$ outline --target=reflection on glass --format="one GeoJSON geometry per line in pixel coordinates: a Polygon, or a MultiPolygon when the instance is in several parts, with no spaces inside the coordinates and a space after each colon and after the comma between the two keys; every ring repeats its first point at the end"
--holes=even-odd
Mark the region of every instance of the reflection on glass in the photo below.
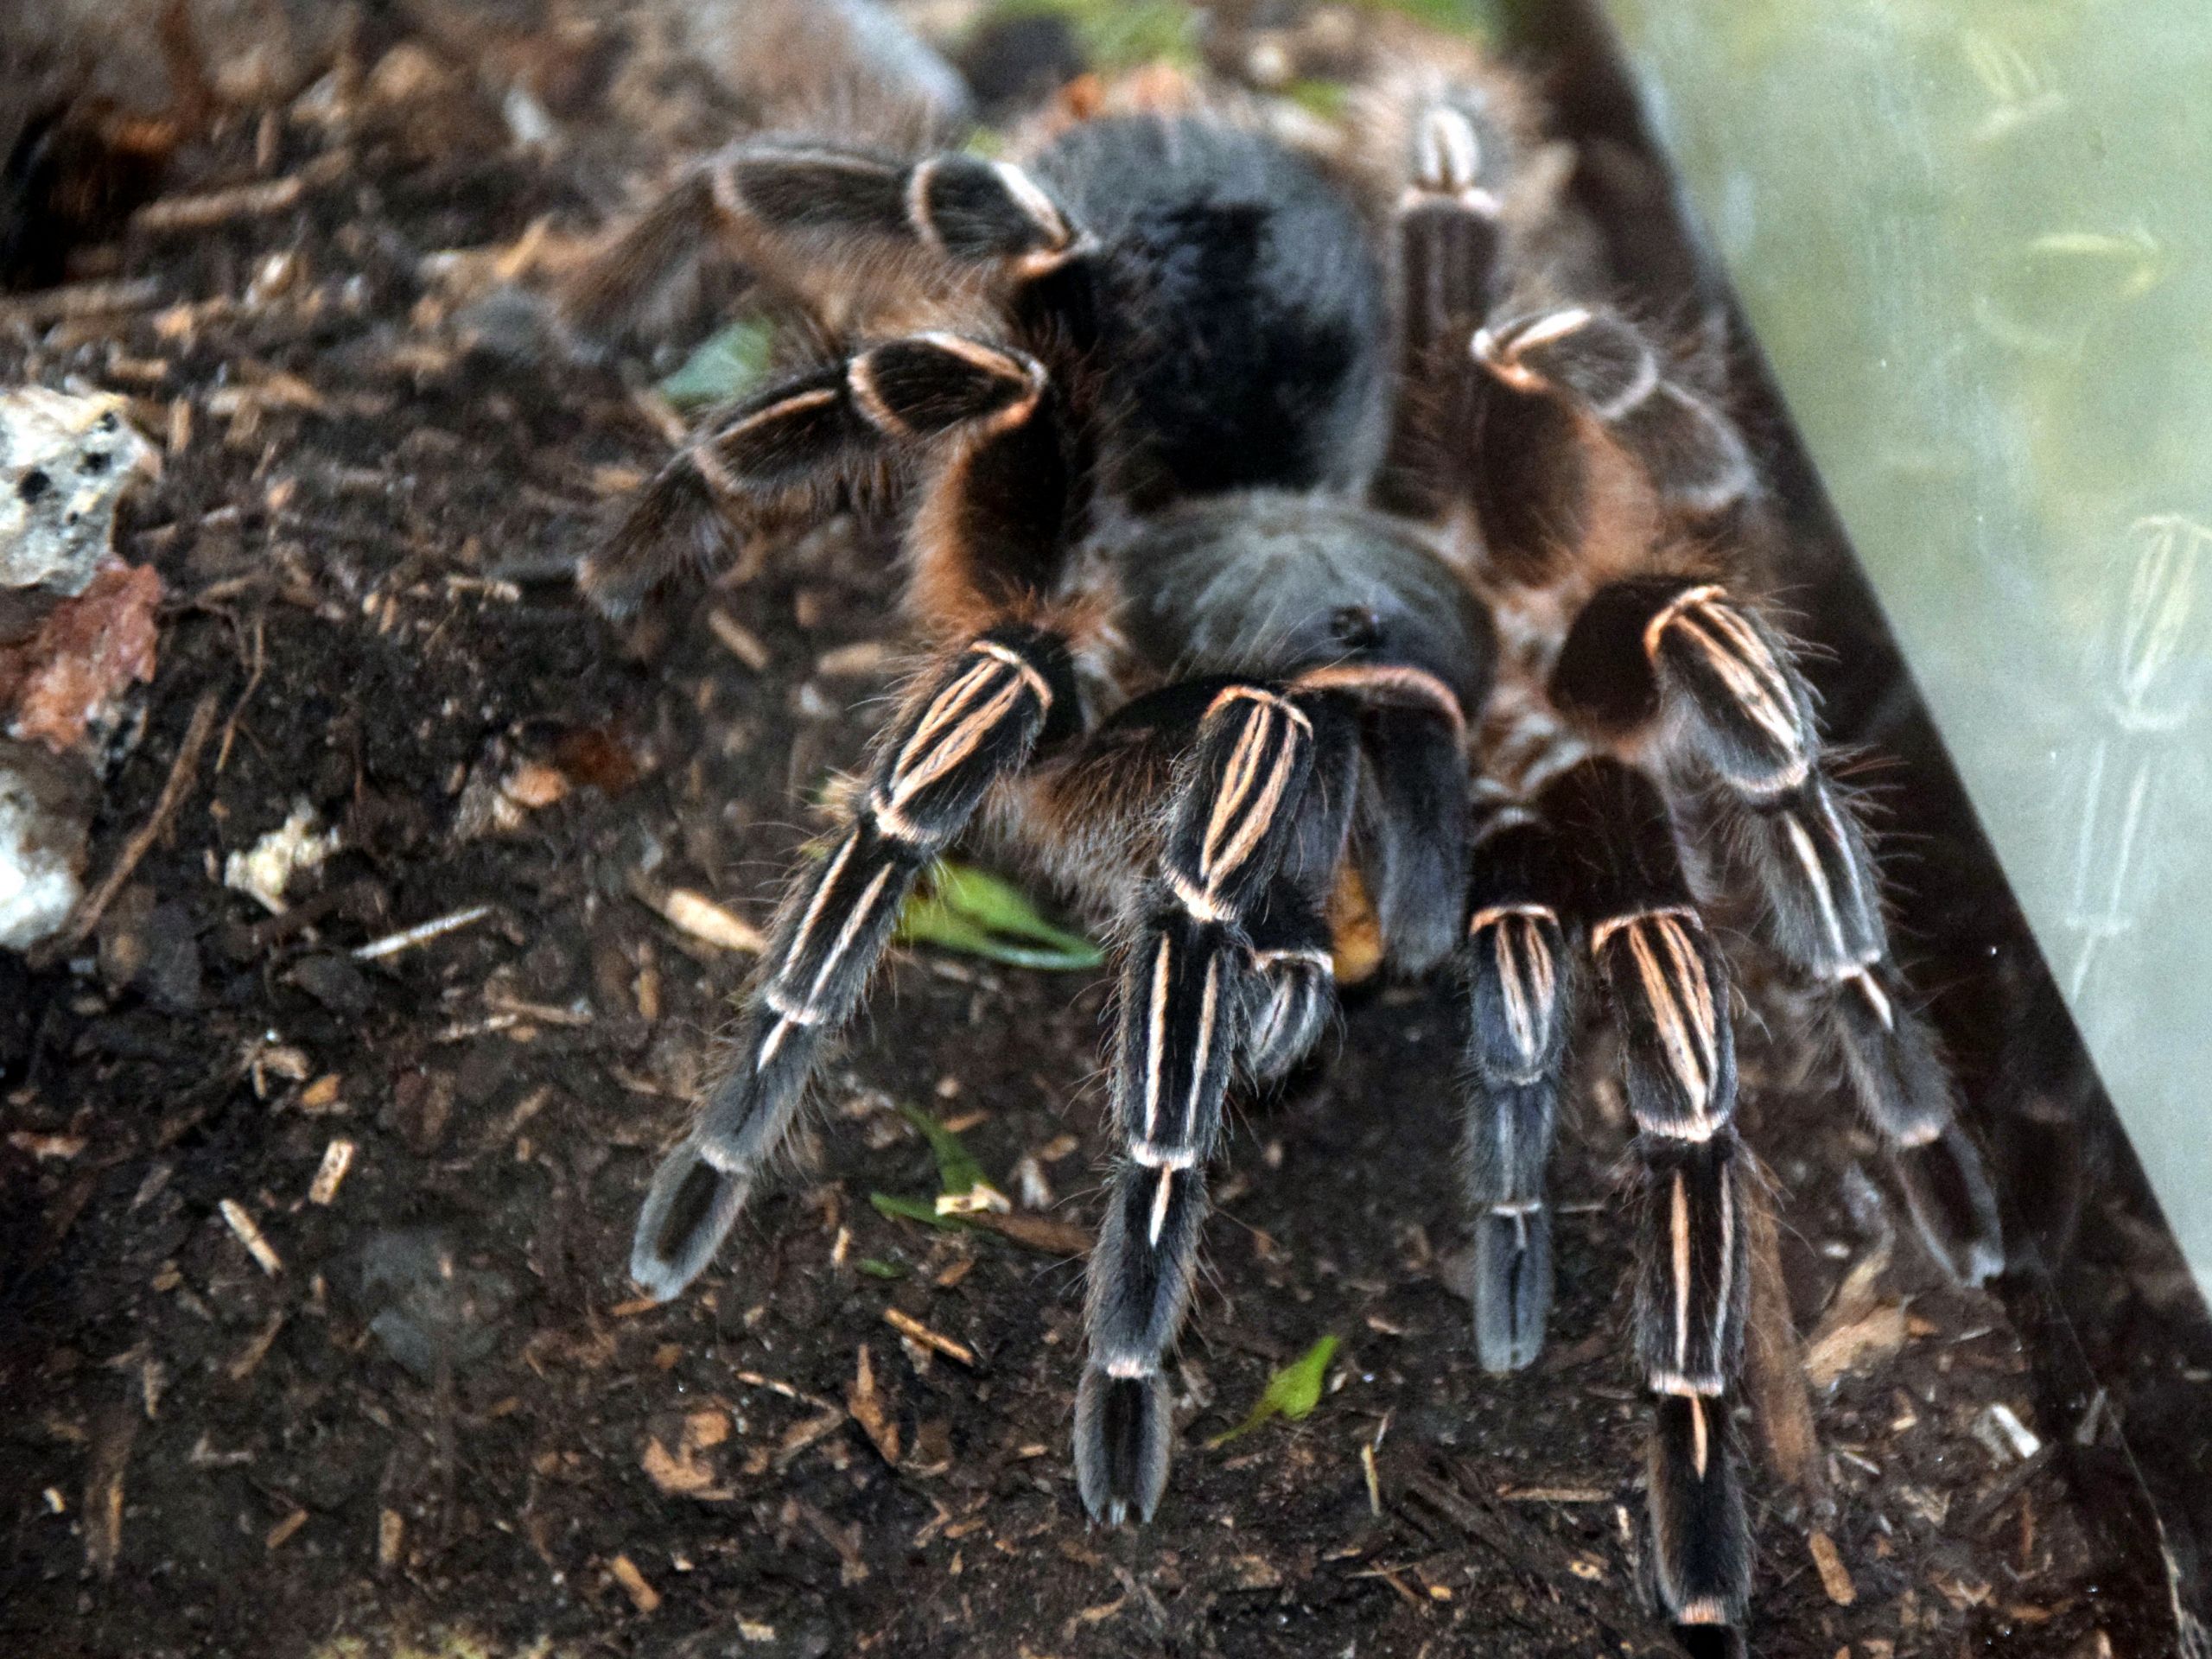
{"type": "Polygon", "coordinates": [[[2212,7],[2201,0],[1611,0],[1651,110],[1895,626],[2199,1281],[2212,1289],[2212,1146],[2204,1099],[2212,1049],[2212,7]]]}

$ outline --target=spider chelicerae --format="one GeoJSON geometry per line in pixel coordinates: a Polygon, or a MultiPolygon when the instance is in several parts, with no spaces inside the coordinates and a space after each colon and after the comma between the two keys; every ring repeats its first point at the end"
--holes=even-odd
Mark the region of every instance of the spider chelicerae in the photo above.
{"type": "Polygon", "coordinates": [[[1150,1517],[1170,1465],[1169,1357],[1187,1306],[1226,1091],[1281,1077],[1310,1052],[1332,1016],[1348,939],[1364,933],[1393,974],[1458,973],[1465,986],[1465,1184],[1473,1230],[1475,1351],[1491,1371],[1528,1366],[1542,1346],[1552,1287],[1545,1177],[1570,1049],[1601,1021],[1614,1028],[1642,1197],[1635,1344],[1654,1402],[1648,1476],[1651,1577],[1666,1614],[1700,1643],[1732,1643],[1749,1601],[1751,1541],[1726,1444],[1745,1332],[1754,1160],[1738,1137],[1729,959],[1702,911],[1736,900],[1857,1105],[1886,1140],[1923,1237],[1955,1277],[1980,1280],[2001,1258],[1993,1198],[1928,1032],[1892,960],[1866,834],[1824,758],[1813,695],[1785,639],[1747,591],[1774,521],[1718,372],[1603,302],[1611,285],[1514,84],[1477,64],[1382,89],[1326,144],[1252,106],[1132,101],[1038,130],[1007,159],[880,151],[808,136],[749,139],[697,167],[582,274],[570,312],[604,316],[720,250],[792,293],[829,340],[817,362],[716,413],[639,493],[582,572],[588,592],[617,614],[744,528],[874,499],[903,511],[905,597],[933,660],[887,728],[827,857],[796,873],[715,1088],[650,1186],[631,1271],[656,1298],[674,1297],[707,1267],[790,1128],[822,1049],[853,1013],[915,881],[958,836],[987,827],[1116,931],[1121,979],[1109,1065],[1120,1157],[1093,1256],[1073,1455],[1084,1504],[1100,1521],[1150,1517]]]}

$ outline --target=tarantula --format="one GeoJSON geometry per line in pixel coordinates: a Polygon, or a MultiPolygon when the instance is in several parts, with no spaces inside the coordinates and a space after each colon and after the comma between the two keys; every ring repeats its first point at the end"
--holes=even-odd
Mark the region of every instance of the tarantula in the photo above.
{"type": "Polygon", "coordinates": [[[1614,1025],[1643,1198],[1635,1343],[1655,1403],[1647,1480],[1656,1593],[1688,1637],[1729,1643],[1750,1594],[1748,1522],[1726,1448],[1747,1314],[1746,1204],[1755,1165],[1737,1134],[1729,959],[1702,914],[1709,899],[1748,899],[1758,938],[1795,979],[1848,1092],[1893,1149],[1923,1233],[1955,1275],[1977,1281],[1999,1265],[1994,1205],[1941,1061],[1891,955],[1868,838],[1824,760],[1813,693],[1777,626],[1738,588],[1764,520],[1758,467],[1712,385],[1597,294],[1515,88],[1482,70],[1399,88],[1368,112],[1351,156],[1313,154],[1251,109],[1134,110],[1065,123],[1002,161],[950,151],[906,156],[792,136],[747,139],[691,171],[588,276],[587,309],[722,246],[860,325],[853,345],[715,415],[638,495],[582,572],[587,592],[619,614],[741,523],[810,512],[884,479],[904,488],[905,596],[935,659],[882,734],[829,856],[795,874],[715,1089],[651,1182],[630,1268],[655,1298],[673,1298],[708,1265],[788,1129],[823,1046],[854,1011],[915,880],[970,825],[988,825],[1118,931],[1120,986],[1109,1061],[1120,1160],[1089,1273],[1089,1354],[1077,1397],[1074,1460],[1086,1509],[1104,1522],[1151,1516],[1167,1478],[1172,1423],[1164,1367],[1188,1305],[1212,1156],[1232,1078],[1275,1079],[1308,1054],[1334,1013],[1338,934],[1364,924],[1396,974],[1453,968],[1466,987],[1465,1188],[1474,1229],[1474,1345],[1491,1371],[1528,1366],[1542,1344],[1552,1287],[1545,1174],[1570,1046],[1592,1009],[1614,1025]]]}

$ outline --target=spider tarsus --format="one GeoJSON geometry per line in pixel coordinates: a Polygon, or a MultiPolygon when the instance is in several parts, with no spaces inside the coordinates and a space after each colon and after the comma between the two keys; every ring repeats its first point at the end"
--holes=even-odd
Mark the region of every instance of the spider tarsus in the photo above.
{"type": "Polygon", "coordinates": [[[656,1301],[668,1301],[681,1293],[709,1264],[741,1211],[749,1192],[749,1182],[715,1167],[702,1156],[695,1140],[687,1140],[668,1156],[657,1171],[639,1217],[630,1263],[631,1277],[656,1301]]]}
{"type": "MultiPolygon", "coordinates": [[[[1272,1081],[1294,1068],[1311,1050],[1335,1007],[1332,937],[1321,908],[1294,883],[1278,877],[1247,925],[1255,979],[1246,1029],[1244,1065],[1254,1077],[1272,1081]]],[[[1320,788],[1324,768],[1316,766],[1316,789],[1320,788]]]]}
{"type": "Polygon", "coordinates": [[[1994,1193],[1978,1149],[1963,1128],[1954,1122],[1936,1139],[1921,1145],[1894,1147],[1891,1157],[1918,1233],[1932,1255],[1955,1283],[1980,1287],[2004,1272],[2006,1265],[2000,1222],[1994,1193]]]}
{"type": "Polygon", "coordinates": [[[1690,1659],[1746,1659],[1749,1650],[1742,1631],[1735,1626],[1721,1624],[1676,1624],[1672,1628],[1675,1638],[1690,1659]]]}
{"type": "Polygon", "coordinates": [[[620,506],[613,527],[581,564],[578,584],[590,602],[610,620],[621,620],[632,616],[650,594],[680,575],[710,568],[727,556],[731,531],[714,493],[688,453],[678,455],[620,506]]]}
{"type": "Polygon", "coordinates": [[[1165,1488],[1169,1464],[1172,1416],[1166,1378],[1158,1372],[1138,1377],[1115,1377],[1096,1365],[1086,1366],[1077,1396],[1074,1446],[1078,1490],[1092,1521],[1117,1527],[1134,1516],[1139,1522],[1151,1520],[1165,1488]]]}
{"type": "Polygon", "coordinates": [[[1472,1313],[1478,1360],[1485,1370],[1497,1375],[1523,1370],[1538,1357],[1544,1344],[1553,1292],[1552,1227],[1549,1210],[1539,1201],[1512,1209],[1494,1210],[1478,1214],[1474,1230],[1472,1313]]]}

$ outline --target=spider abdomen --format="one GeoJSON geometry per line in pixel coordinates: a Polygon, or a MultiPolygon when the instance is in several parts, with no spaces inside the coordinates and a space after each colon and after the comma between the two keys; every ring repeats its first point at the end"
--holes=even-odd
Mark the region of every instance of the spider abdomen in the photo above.
{"type": "Polygon", "coordinates": [[[1101,244],[1098,355],[1127,408],[1127,423],[1166,493],[1191,495],[1261,486],[1346,488],[1363,481],[1379,453],[1382,435],[1384,308],[1381,266],[1354,207],[1313,164],[1268,137],[1221,122],[1131,117],[1077,125],[1033,161],[1033,169],[1101,244]]]}

